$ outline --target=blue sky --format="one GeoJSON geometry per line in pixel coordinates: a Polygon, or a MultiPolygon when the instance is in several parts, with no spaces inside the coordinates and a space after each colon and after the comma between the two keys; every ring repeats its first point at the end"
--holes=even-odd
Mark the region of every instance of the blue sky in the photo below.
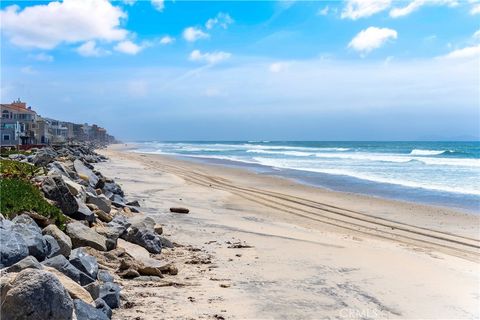
{"type": "Polygon", "coordinates": [[[61,2],[1,1],[2,60],[1,101],[8,102],[19,96],[42,115],[77,122],[97,122],[120,138],[130,140],[234,140],[251,139],[286,140],[387,140],[450,139],[479,136],[480,2],[474,0],[344,1],[213,1],[144,1],[69,0],[61,2]]]}

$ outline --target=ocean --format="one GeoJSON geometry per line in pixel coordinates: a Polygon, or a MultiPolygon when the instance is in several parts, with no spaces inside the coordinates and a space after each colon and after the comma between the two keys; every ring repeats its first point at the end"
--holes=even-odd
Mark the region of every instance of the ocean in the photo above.
{"type": "Polygon", "coordinates": [[[452,207],[480,213],[480,142],[331,142],[309,141],[233,141],[226,142],[214,141],[192,142],[158,142],[153,141],[138,143],[135,152],[171,155],[190,158],[192,160],[246,168],[260,173],[287,177],[303,183],[338,191],[357,193],[402,200],[452,207]]]}

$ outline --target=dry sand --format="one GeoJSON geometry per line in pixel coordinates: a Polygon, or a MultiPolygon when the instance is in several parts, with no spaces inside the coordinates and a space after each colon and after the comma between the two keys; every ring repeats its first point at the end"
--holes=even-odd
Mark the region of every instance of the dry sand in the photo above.
{"type": "Polygon", "coordinates": [[[167,276],[160,282],[123,281],[123,295],[129,301],[126,308],[115,310],[114,319],[333,319],[339,318],[360,319],[397,318],[410,319],[439,319],[480,318],[479,216],[454,211],[447,209],[336,192],[301,185],[289,180],[252,173],[244,170],[184,161],[165,156],[128,153],[124,145],[115,145],[99,152],[110,157],[110,161],[97,165],[98,169],[121,184],[129,200],[139,199],[144,212],[163,225],[167,238],[182,246],[164,250],[158,258],[166,262],[173,261],[179,269],[178,276],[167,276]],[[168,211],[171,206],[184,206],[190,208],[190,214],[175,214],[168,211]],[[229,248],[238,243],[253,247],[249,248],[229,248]]]}

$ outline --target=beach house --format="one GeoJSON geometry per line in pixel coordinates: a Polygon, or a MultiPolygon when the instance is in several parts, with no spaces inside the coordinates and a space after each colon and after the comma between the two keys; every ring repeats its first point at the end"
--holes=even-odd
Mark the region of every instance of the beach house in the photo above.
{"type": "Polygon", "coordinates": [[[19,99],[9,104],[0,104],[1,122],[0,132],[1,144],[3,146],[9,146],[31,144],[35,144],[35,123],[37,116],[36,112],[31,109],[31,107],[27,107],[26,103],[21,101],[19,99]]]}

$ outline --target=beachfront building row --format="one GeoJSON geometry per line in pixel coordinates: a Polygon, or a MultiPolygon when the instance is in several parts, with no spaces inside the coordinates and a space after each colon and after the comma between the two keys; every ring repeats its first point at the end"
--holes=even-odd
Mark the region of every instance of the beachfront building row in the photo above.
{"type": "Polygon", "coordinates": [[[43,145],[56,144],[71,141],[93,141],[109,143],[114,141],[114,137],[108,134],[106,130],[96,125],[78,124],[53,119],[40,116],[30,107],[24,102],[18,100],[8,104],[0,104],[1,122],[0,132],[1,146],[36,145],[43,145]]]}

